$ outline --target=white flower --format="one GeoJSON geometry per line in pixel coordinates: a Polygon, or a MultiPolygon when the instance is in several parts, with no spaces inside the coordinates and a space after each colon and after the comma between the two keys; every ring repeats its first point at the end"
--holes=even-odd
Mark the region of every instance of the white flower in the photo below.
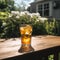
{"type": "Polygon", "coordinates": [[[15,15],[13,14],[19,15],[20,14],[19,11],[11,11],[11,14],[15,15]]]}
{"type": "Polygon", "coordinates": [[[38,18],[42,21],[40,22],[45,22],[43,21],[48,20],[48,18],[42,17],[38,18]]]}
{"type": "Polygon", "coordinates": [[[32,19],[32,17],[36,17],[37,18],[36,21],[40,21],[41,19],[41,22],[45,22],[43,21],[48,20],[48,18],[42,17],[41,18],[40,13],[36,12],[38,13],[30,13],[27,11],[20,12],[18,11],[11,11],[11,13],[9,17],[14,16],[12,15],[16,15],[16,18],[19,18],[21,16],[27,15],[31,17],[32,19]]]}
{"type": "Polygon", "coordinates": [[[25,14],[29,15],[31,14],[27,11],[23,11],[25,12],[20,12],[20,16],[27,15],[25,14]]]}
{"type": "Polygon", "coordinates": [[[20,12],[20,16],[22,16],[26,14],[24,12],[20,12]]]}
{"type": "Polygon", "coordinates": [[[41,17],[39,13],[33,13],[32,12],[31,17],[35,16],[39,18],[40,17],[41,17]]]}
{"type": "Polygon", "coordinates": [[[38,22],[41,20],[37,19],[38,22]]]}
{"type": "Polygon", "coordinates": [[[18,14],[16,17],[17,18],[19,18],[18,14]]]}
{"type": "Polygon", "coordinates": [[[2,25],[5,26],[6,24],[4,21],[2,25]]]}
{"type": "Polygon", "coordinates": [[[12,14],[9,14],[9,17],[12,17],[12,14]]]}
{"type": "Polygon", "coordinates": [[[36,15],[39,16],[41,15],[37,12],[36,15]]]}

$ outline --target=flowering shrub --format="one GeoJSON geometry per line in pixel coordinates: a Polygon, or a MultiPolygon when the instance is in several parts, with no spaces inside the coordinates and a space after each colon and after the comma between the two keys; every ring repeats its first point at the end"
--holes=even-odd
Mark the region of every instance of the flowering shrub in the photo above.
{"type": "Polygon", "coordinates": [[[4,19],[8,18],[9,14],[8,12],[0,12],[0,19],[4,19]]]}
{"type": "Polygon", "coordinates": [[[1,22],[0,23],[2,23],[2,24],[0,24],[0,31],[2,31],[0,32],[0,36],[2,38],[20,37],[20,31],[19,31],[19,28],[21,24],[31,24],[33,28],[33,33],[32,33],[33,35],[44,35],[44,34],[53,34],[53,35],[58,35],[59,34],[59,31],[57,32],[57,29],[60,29],[60,27],[58,27],[60,23],[57,21],[56,20],[52,20],[50,21],[50,20],[48,20],[47,18],[41,17],[39,13],[30,13],[26,11],[25,12],[11,12],[11,13],[8,18],[6,18],[6,20],[3,21],[3,20],[0,19],[1,22]],[[58,23],[58,24],[57,23],[58,23]],[[57,27],[58,27],[58,28],[57,27]],[[2,29],[2,30],[1,30],[2,29]]]}

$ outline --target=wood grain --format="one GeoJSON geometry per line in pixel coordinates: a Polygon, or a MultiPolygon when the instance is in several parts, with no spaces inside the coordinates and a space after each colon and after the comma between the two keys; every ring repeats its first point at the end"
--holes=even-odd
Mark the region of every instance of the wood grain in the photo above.
{"type": "MultiPolygon", "coordinates": [[[[0,39],[0,60],[6,58],[14,57],[15,56],[27,54],[28,53],[19,53],[18,50],[20,49],[21,45],[21,39],[19,38],[11,38],[7,40],[3,39],[0,39]]],[[[45,49],[52,48],[50,47],[60,46],[60,36],[51,36],[45,35],[47,36],[36,36],[32,37],[32,39],[31,44],[35,51],[39,51],[45,49]]],[[[30,51],[29,53],[31,53],[30,51]]]]}

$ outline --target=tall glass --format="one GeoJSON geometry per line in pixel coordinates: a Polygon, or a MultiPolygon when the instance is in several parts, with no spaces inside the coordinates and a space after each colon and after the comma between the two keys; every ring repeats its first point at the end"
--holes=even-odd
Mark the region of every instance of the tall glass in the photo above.
{"type": "Polygon", "coordinates": [[[32,31],[32,26],[27,24],[22,24],[20,27],[21,38],[21,42],[22,44],[20,49],[19,52],[25,52],[34,51],[34,50],[31,45],[31,41],[32,31]]]}

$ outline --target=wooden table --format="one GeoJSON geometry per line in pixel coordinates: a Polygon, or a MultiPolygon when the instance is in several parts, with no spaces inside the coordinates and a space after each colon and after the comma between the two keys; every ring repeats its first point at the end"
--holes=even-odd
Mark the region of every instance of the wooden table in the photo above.
{"type": "Polygon", "coordinates": [[[60,51],[60,36],[36,36],[32,37],[32,47],[33,47],[35,51],[33,52],[23,53],[19,53],[18,50],[20,49],[21,43],[21,39],[19,38],[12,38],[7,40],[3,39],[0,39],[0,60],[21,60],[19,59],[24,60],[48,60],[48,56],[52,54],[54,54],[54,60],[58,60],[58,54],[60,51]],[[42,58],[43,57],[45,58],[42,58]]]}

